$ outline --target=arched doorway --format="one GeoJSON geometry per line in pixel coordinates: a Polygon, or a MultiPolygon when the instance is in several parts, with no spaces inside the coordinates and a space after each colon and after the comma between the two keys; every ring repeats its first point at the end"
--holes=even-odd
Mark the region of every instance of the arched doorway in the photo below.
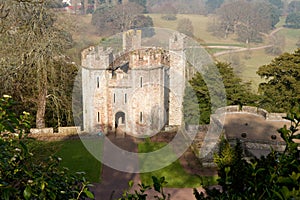
{"type": "Polygon", "coordinates": [[[115,116],[115,128],[116,128],[120,125],[125,125],[125,113],[121,111],[120,111],[116,113],[115,116]]]}

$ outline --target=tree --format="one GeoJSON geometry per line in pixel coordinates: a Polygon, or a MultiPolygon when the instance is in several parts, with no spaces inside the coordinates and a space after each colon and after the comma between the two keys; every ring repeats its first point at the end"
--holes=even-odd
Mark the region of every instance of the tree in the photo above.
{"type": "Polygon", "coordinates": [[[300,106],[298,109],[289,113],[286,118],[291,122],[291,126],[288,129],[286,125],[278,130],[282,138],[286,144],[284,152],[272,151],[265,157],[260,158],[254,157],[248,160],[244,159],[244,155],[241,141],[237,140],[235,147],[231,147],[227,141],[223,139],[220,145],[220,152],[214,156],[215,160],[214,160],[218,167],[218,172],[219,178],[218,183],[222,188],[222,192],[216,189],[211,189],[204,186],[206,195],[202,192],[200,193],[194,188],[194,193],[197,200],[212,199],[264,199],[268,200],[291,199],[300,199],[300,165],[298,144],[294,140],[300,138],[300,135],[296,133],[298,131],[300,119],[300,106]]]}
{"type": "Polygon", "coordinates": [[[246,43],[253,42],[261,42],[262,40],[261,33],[266,33],[273,28],[279,21],[280,13],[278,9],[270,4],[265,2],[249,1],[241,0],[237,1],[225,3],[216,11],[218,18],[218,23],[215,24],[219,27],[214,29],[219,31],[226,38],[231,34],[238,34],[238,40],[242,41],[246,43]]]}
{"type": "Polygon", "coordinates": [[[205,5],[208,13],[212,13],[221,6],[224,2],[224,0],[210,0],[206,1],[205,5]]]}
{"type": "MultiPolygon", "coordinates": [[[[136,17],[140,15],[143,11],[143,7],[135,3],[130,2],[126,4],[119,4],[115,6],[109,5],[104,5],[98,8],[94,13],[92,17],[92,24],[96,26],[100,35],[105,36],[113,35],[133,28],[144,28],[142,27],[138,27],[134,26],[135,21],[136,17]]],[[[146,22],[140,22],[138,23],[143,25],[143,24],[148,22],[149,20],[148,18],[144,18],[140,17],[141,20],[145,20],[146,22]]]]}
{"type": "MultiPolygon", "coordinates": [[[[211,97],[218,96],[220,95],[220,88],[215,85],[219,75],[214,72],[209,72],[211,73],[204,72],[206,79],[204,82],[203,76],[199,73],[196,73],[195,75],[189,82],[193,90],[197,97],[198,101],[198,111],[196,108],[194,112],[200,112],[199,124],[205,124],[209,123],[210,116],[215,110],[216,108],[214,104],[214,98],[211,102],[211,97]]],[[[250,83],[243,83],[242,80],[235,75],[233,69],[230,64],[218,62],[216,65],[218,69],[222,79],[225,88],[226,94],[227,105],[255,105],[258,100],[258,97],[252,93],[250,87],[250,83]]],[[[194,99],[187,96],[183,99],[185,99],[184,105],[187,105],[184,107],[185,113],[185,118],[194,122],[194,118],[187,117],[191,114],[191,116],[198,116],[197,113],[191,112],[196,103],[194,99]]],[[[190,92],[186,92],[186,95],[193,94],[190,92]]]]}
{"type": "Polygon", "coordinates": [[[147,0],[129,0],[129,2],[133,2],[143,7],[144,9],[143,8],[143,13],[147,13],[147,0]]]}
{"type": "Polygon", "coordinates": [[[300,82],[300,65],[299,61],[300,57],[300,48],[293,53],[285,53],[275,58],[270,64],[264,65],[259,68],[257,72],[258,75],[266,80],[266,82],[259,84],[259,91],[262,96],[262,99],[259,106],[271,112],[284,112],[285,110],[289,110],[298,106],[300,102],[300,90],[299,86],[300,82]]]}
{"type": "Polygon", "coordinates": [[[0,99],[0,149],[1,153],[0,158],[0,199],[23,199],[27,200],[32,199],[78,199],[95,198],[87,186],[91,186],[88,181],[84,178],[83,174],[78,173],[72,174],[67,169],[60,166],[60,158],[51,155],[47,160],[36,160],[27,143],[33,142],[26,136],[30,127],[29,113],[25,112],[20,115],[18,115],[12,111],[15,104],[11,97],[7,95],[0,99]]]}
{"type": "Polygon", "coordinates": [[[288,14],[288,15],[285,22],[287,27],[292,28],[299,29],[300,27],[300,12],[296,13],[292,13],[288,14]]]}
{"type": "Polygon", "coordinates": [[[188,36],[193,37],[194,35],[194,30],[191,20],[190,20],[187,18],[182,18],[184,19],[180,19],[178,22],[177,29],[179,32],[183,33],[188,36]]]}
{"type": "Polygon", "coordinates": [[[0,43],[0,56],[2,59],[0,61],[0,77],[1,81],[5,86],[0,90],[0,94],[9,94],[22,103],[22,108],[28,108],[36,117],[35,124],[37,128],[41,128],[45,127],[45,120],[47,105],[52,104],[59,108],[59,112],[64,112],[71,118],[70,85],[77,69],[74,65],[67,61],[63,54],[66,48],[69,48],[72,44],[72,39],[69,33],[65,31],[56,23],[54,13],[47,6],[50,1],[27,0],[29,1],[9,0],[2,2],[0,7],[7,12],[5,17],[1,18],[0,43]]]}
{"type": "Polygon", "coordinates": [[[269,0],[269,4],[270,3],[275,6],[279,9],[283,9],[284,3],[283,4],[282,0],[269,0]]]}
{"type": "Polygon", "coordinates": [[[282,49],[284,48],[285,44],[285,37],[283,36],[273,35],[270,39],[269,43],[270,43],[271,46],[266,48],[265,51],[268,54],[277,56],[282,54],[282,49]]]}
{"type": "Polygon", "coordinates": [[[298,1],[291,1],[288,5],[288,13],[291,13],[300,12],[300,2],[298,1]]]}

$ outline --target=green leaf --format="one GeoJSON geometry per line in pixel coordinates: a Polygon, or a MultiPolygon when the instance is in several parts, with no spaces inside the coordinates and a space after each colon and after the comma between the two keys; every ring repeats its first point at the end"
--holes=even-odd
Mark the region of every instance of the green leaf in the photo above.
{"type": "Polygon", "coordinates": [[[31,195],[31,187],[30,186],[26,186],[25,191],[24,189],[23,195],[26,200],[30,199],[31,195]]]}
{"type": "Polygon", "coordinates": [[[133,180],[131,180],[128,182],[129,188],[132,188],[134,183],[133,180]]]}
{"type": "Polygon", "coordinates": [[[86,188],[85,187],[84,192],[88,198],[93,199],[94,199],[94,194],[86,188]]]}

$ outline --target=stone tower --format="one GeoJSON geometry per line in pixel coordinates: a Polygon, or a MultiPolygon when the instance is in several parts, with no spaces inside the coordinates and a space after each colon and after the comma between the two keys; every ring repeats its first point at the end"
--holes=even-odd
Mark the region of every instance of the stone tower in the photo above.
{"type": "Polygon", "coordinates": [[[182,107],[185,85],[185,65],[186,63],[184,51],[185,45],[185,35],[175,31],[169,40],[170,65],[169,75],[170,79],[169,87],[170,91],[169,98],[169,126],[177,126],[182,125],[183,119],[183,105],[182,107]]]}
{"type": "Polygon", "coordinates": [[[142,31],[140,30],[130,30],[123,33],[123,50],[125,51],[129,51],[142,48],[141,47],[141,39],[142,31]]]}
{"type": "Polygon", "coordinates": [[[106,80],[107,75],[106,70],[113,61],[112,49],[108,49],[104,50],[103,48],[95,47],[90,47],[82,52],[82,84],[83,106],[83,122],[84,130],[88,132],[93,132],[100,131],[104,127],[97,127],[97,124],[108,124],[108,114],[107,105],[110,100],[110,96],[107,89],[108,87],[108,82],[104,80],[106,80]]]}

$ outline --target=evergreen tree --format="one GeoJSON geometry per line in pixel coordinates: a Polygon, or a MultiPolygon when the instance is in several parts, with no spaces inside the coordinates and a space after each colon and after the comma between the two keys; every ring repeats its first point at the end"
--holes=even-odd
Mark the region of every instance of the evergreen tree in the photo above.
{"type": "Polygon", "coordinates": [[[263,78],[265,78],[266,82],[259,84],[259,91],[262,95],[262,100],[260,106],[272,112],[284,112],[298,106],[300,102],[300,87],[299,89],[300,81],[300,48],[293,53],[285,53],[278,57],[277,57],[269,64],[261,66],[257,72],[257,74],[263,78]]]}

